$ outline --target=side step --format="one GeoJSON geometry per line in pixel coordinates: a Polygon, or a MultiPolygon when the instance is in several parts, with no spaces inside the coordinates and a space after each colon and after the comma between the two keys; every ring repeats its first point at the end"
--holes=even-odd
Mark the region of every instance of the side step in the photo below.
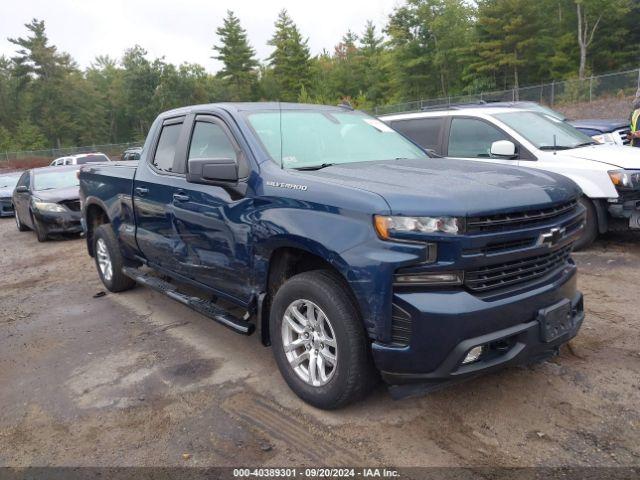
{"type": "Polygon", "coordinates": [[[122,271],[127,276],[134,280],[139,284],[149,287],[175,300],[209,318],[231,329],[237,333],[245,335],[251,335],[255,329],[255,325],[243,319],[237,318],[222,308],[213,303],[198,297],[186,295],[178,291],[175,286],[154,276],[141,272],[137,268],[124,267],[122,271]]]}

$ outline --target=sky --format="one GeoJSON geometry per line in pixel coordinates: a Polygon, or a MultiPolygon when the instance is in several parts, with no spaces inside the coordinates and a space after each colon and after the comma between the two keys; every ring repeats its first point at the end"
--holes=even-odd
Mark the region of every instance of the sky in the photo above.
{"type": "Polygon", "coordinates": [[[45,21],[49,40],[59,51],[68,52],[82,68],[89,66],[96,56],[105,54],[118,59],[126,49],[138,43],[147,50],[150,58],[163,57],[170,63],[179,64],[183,62],[198,63],[213,73],[220,68],[219,62],[210,58],[213,54],[212,45],[218,41],[214,31],[221,24],[227,9],[231,9],[239,18],[259,59],[264,61],[273,49],[266,44],[272,35],[277,14],[282,8],[286,8],[304,36],[308,37],[312,55],[320,53],[324,47],[331,52],[348,28],[358,33],[363,31],[366,20],[371,19],[381,31],[394,7],[401,4],[401,0],[325,0],[319,1],[287,0],[85,0],[0,0],[0,55],[13,56],[16,47],[6,39],[26,35],[25,25],[34,17],[45,21]]]}

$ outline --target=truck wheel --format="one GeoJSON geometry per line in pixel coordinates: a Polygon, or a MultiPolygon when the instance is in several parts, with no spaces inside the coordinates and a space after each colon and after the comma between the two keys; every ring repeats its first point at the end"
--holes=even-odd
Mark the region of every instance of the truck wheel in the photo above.
{"type": "Polygon", "coordinates": [[[97,268],[100,278],[107,289],[112,292],[118,292],[130,289],[135,285],[135,281],[128,277],[122,273],[124,262],[117,240],[113,231],[109,224],[103,224],[96,228],[94,235],[94,256],[97,268]]]}
{"type": "Polygon", "coordinates": [[[290,388],[307,403],[322,409],[335,409],[363,397],[371,388],[377,378],[370,355],[367,337],[357,307],[349,295],[342,279],[328,271],[318,270],[299,274],[289,279],[277,292],[273,300],[270,315],[270,333],[274,355],[280,371],[290,388]]]}
{"type": "Polygon", "coordinates": [[[28,230],[28,227],[27,227],[21,222],[17,211],[14,206],[14,215],[17,229],[19,230],[17,231],[23,232],[28,230]]]}
{"type": "Polygon", "coordinates": [[[48,238],[48,236],[45,229],[41,226],[37,219],[32,215],[31,218],[34,229],[38,242],[46,242],[48,238]]]}
{"type": "Polygon", "coordinates": [[[575,243],[574,250],[578,251],[589,247],[595,240],[598,234],[598,222],[596,210],[591,200],[585,197],[581,197],[579,202],[586,210],[586,215],[584,228],[582,234],[575,243]]]}

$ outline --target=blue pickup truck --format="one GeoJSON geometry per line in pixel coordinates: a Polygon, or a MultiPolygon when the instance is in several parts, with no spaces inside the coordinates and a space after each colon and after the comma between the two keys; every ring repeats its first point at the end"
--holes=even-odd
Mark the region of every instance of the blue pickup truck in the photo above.
{"type": "Polygon", "coordinates": [[[88,250],[107,289],[115,293],[142,283],[242,334],[258,332],[263,343],[271,346],[278,366],[289,387],[306,402],[321,408],[336,408],[362,397],[382,376],[396,398],[421,393],[508,365],[535,361],[557,352],[560,346],[575,336],[584,318],[582,294],[576,289],[576,267],[571,257],[572,245],[583,226],[584,210],[578,202],[581,191],[570,179],[550,173],[485,163],[434,158],[379,120],[345,107],[268,103],[195,105],[162,113],[152,124],[140,161],[83,166],[80,175],[80,190],[88,250]]]}

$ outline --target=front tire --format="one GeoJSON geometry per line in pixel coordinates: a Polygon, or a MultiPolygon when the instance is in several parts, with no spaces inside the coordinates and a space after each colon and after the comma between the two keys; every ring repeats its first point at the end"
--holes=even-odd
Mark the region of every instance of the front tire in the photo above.
{"type": "Polygon", "coordinates": [[[280,371],[290,388],[302,399],[313,406],[324,409],[336,409],[361,398],[371,389],[377,379],[370,354],[367,336],[357,308],[343,280],[337,275],[325,270],[318,270],[299,274],[289,279],[277,292],[273,300],[270,315],[270,335],[274,355],[280,371]]]}
{"type": "Polygon", "coordinates": [[[598,221],[596,208],[591,200],[585,197],[581,197],[579,202],[586,210],[586,215],[584,227],[582,234],[575,243],[574,250],[576,251],[588,248],[595,240],[598,234],[598,221]]]}
{"type": "Polygon", "coordinates": [[[125,265],[117,240],[113,231],[109,224],[103,224],[96,228],[93,237],[94,242],[93,249],[96,266],[99,275],[102,282],[109,291],[114,292],[119,292],[130,289],[135,285],[135,281],[122,273],[122,270],[125,265]]]}
{"type": "Polygon", "coordinates": [[[14,206],[14,215],[17,229],[19,230],[17,231],[23,232],[28,230],[28,227],[23,224],[22,223],[20,219],[18,213],[14,206]]]}
{"type": "Polygon", "coordinates": [[[45,242],[48,240],[48,236],[45,229],[40,224],[36,218],[32,215],[31,217],[34,228],[38,242],[45,242]]]}

